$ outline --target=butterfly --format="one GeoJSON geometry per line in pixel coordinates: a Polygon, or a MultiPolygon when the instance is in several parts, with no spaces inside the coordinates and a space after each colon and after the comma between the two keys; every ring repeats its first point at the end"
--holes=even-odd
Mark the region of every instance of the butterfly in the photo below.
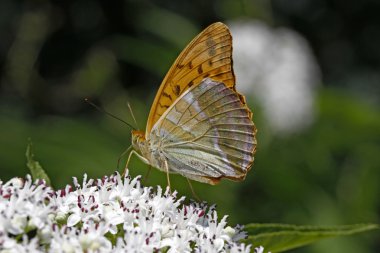
{"type": "Polygon", "coordinates": [[[223,178],[238,181],[243,181],[252,164],[256,147],[256,129],[252,119],[252,113],[246,104],[245,98],[235,90],[235,77],[232,64],[232,37],[227,26],[220,21],[209,26],[193,39],[177,58],[164,78],[156,95],[150,111],[145,132],[132,129],[132,145],[133,149],[128,158],[127,167],[132,154],[136,155],[146,163],[158,169],[167,173],[168,184],[170,188],[169,173],[177,173],[189,179],[215,185],[223,178]]]}

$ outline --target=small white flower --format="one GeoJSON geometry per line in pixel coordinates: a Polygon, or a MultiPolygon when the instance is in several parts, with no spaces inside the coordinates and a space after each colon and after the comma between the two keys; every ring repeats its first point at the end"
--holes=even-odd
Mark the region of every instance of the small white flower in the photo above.
{"type": "MultiPolygon", "coordinates": [[[[233,244],[230,249],[230,253],[250,253],[251,251],[251,245],[245,246],[247,245],[242,244],[238,245],[239,244],[233,244]]],[[[256,249],[258,248],[255,248],[255,253],[256,253],[256,249]]],[[[263,251],[262,253],[264,253],[263,251]]],[[[268,253],[270,253],[269,251],[268,253]]]]}
{"type": "Polygon", "coordinates": [[[105,235],[108,230],[107,225],[104,223],[100,223],[96,224],[91,222],[90,224],[84,224],[78,239],[79,239],[80,244],[83,251],[90,251],[111,250],[112,248],[112,243],[107,239],[106,239],[105,235]]]}
{"type": "Polygon", "coordinates": [[[51,242],[49,246],[50,248],[49,252],[56,252],[69,253],[80,252],[81,250],[81,246],[77,236],[78,236],[76,231],[72,228],[65,226],[64,226],[60,229],[59,230],[57,225],[56,229],[52,229],[52,235],[51,242]]]}
{"type": "Polygon", "coordinates": [[[9,221],[9,222],[5,222],[6,225],[8,223],[8,232],[14,235],[17,235],[22,233],[26,227],[27,223],[27,216],[25,215],[21,215],[15,214],[9,221]]]}
{"type": "MultiPolygon", "coordinates": [[[[261,246],[260,246],[256,248],[255,249],[254,253],[264,253],[264,248],[261,246]]],[[[268,253],[270,253],[269,251],[268,253]]]]}
{"type": "Polygon", "coordinates": [[[22,238],[21,244],[20,242],[19,244],[16,240],[9,238],[6,243],[2,244],[0,244],[0,252],[3,253],[31,253],[29,252],[35,253],[44,252],[39,249],[38,240],[37,238],[33,238],[32,240],[29,240],[27,236],[25,234],[22,238]]]}
{"type": "Polygon", "coordinates": [[[231,238],[233,238],[233,235],[234,237],[236,233],[235,229],[231,228],[233,227],[228,226],[227,227],[223,229],[223,232],[228,236],[231,238]]]}
{"type": "MultiPolygon", "coordinates": [[[[4,184],[4,188],[7,189],[19,189],[23,187],[24,185],[24,180],[22,178],[16,177],[9,180],[9,181],[4,184]]],[[[2,180],[1,183],[2,184],[3,184],[2,180]]]]}

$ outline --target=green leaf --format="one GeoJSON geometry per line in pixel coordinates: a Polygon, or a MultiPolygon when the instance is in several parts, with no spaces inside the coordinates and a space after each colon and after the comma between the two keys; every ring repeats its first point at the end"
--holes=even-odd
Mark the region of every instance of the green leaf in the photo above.
{"type": "Polygon", "coordinates": [[[263,246],[266,252],[272,251],[272,253],[281,252],[303,246],[313,243],[322,239],[346,235],[350,235],[375,229],[379,229],[379,225],[373,224],[360,224],[328,227],[306,226],[301,226],[282,224],[247,224],[244,230],[248,232],[248,238],[243,242],[252,244],[254,247],[263,246]]]}
{"type": "Polygon", "coordinates": [[[51,182],[48,176],[44,170],[43,169],[39,162],[34,160],[34,157],[32,143],[31,139],[29,139],[26,151],[26,156],[27,162],[26,164],[30,171],[33,179],[34,180],[40,179],[45,180],[46,184],[50,186],[51,184],[51,182]]]}

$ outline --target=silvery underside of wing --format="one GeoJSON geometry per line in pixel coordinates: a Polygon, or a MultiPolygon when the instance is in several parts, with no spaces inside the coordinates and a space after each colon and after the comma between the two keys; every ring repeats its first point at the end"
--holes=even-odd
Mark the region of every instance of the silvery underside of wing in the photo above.
{"type": "Polygon", "coordinates": [[[160,143],[165,158],[168,162],[169,170],[195,180],[206,182],[210,179],[219,179],[225,177],[234,180],[243,180],[253,161],[253,154],[256,146],[255,127],[250,118],[250,111],[241,101],[237,93],[227,87],[222,83],[206,78],[198,85],[190,89],[178,98],[152,129],[151,139],[160,143]]]}

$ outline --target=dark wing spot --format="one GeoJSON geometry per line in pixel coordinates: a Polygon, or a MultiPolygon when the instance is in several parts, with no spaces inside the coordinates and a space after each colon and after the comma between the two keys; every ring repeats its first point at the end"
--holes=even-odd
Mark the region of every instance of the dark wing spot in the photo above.
{"type": "Polygon", "coordinates": [[[169,108],[169,105],[164,105],[166,104],[162,105],[161,103],[157,104],[162,108],[167,108],[165,109],[169,108]]]}
{"type": "Polygon", "coordinates": [[[191,69],[193,68],[192,61],[189,61],[188,65],[190,70],[191,69]]]}
{"type": "Polygon", "coordinates": [[[180,86],[178,85],[174,85],[174,87],[173,91],[176,96],[179,96],[180,92],[180,86]]]}
{"type": "Polygon", "coordinates": [[[191,87],[194,83],[195,82],[191,81],[188,83],[188,87],[191,87]]]}
{"type": "Polygon", "coordinates": [[[211,47],[215,45],[216,43],[210,36],[206,41],[206,46],[211,47]]]}
{"type": "Polygon", "coordinates": [[[172,100],[172,97],[168,94],[165,92],[164,91],[162,95],[165,97],[170,98],[168,99],[172,100]]]}
{"type": "Polygon", "coordinates": [[[210,73],[207,73],[203,75],[203,78],[206,78],[210,76],[210,73]]]}
{"type": "Polygon", "coordinates": [[[209,48],[208,51],[208,55],[211,56],[215,56],[216,54],[216,50],[215,46],[213,46],[209,48]]]}
{"type": "Polygon", "coordinates": [[[202,74],[203,72],[202,65],[199,65],[197,70],[198,72],[198,74],[202,74]]]}
{"type": "Polygon", "coordinates": [[[213,65],[213,63],[211,59],[208,61],[208,65],[211,66],[213,65]]]}
{"type": "Polygon", "coordinates": [[[177,64],[177,68],[180,69],[182,69],[184,65],[180,64],[177,64]]]}
{"type": "Polygon", "coordinates": [[[200,162],[199,161],[191,160],[190,159],[190,164],[193,166],[199,166],[200,164],[200,162]]]}

